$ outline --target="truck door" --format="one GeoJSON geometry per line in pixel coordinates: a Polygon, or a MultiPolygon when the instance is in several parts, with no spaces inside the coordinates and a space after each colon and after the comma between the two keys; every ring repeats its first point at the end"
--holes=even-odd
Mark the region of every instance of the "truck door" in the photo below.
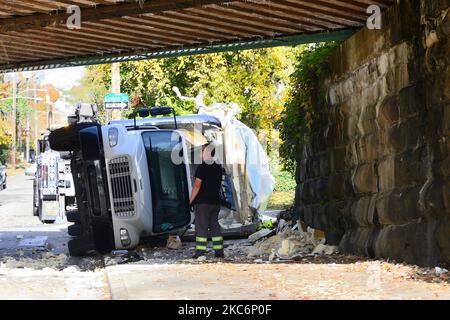
{"type": "Polygon", "coordinates": [[[191,190],[191,185],[187,150],[185,141],[179,132],[171,130],[157,130],[144,132],[143,136],[150,176],[153,216],[153,233],[162,233],[186,227],[192,222],[192,218],[189,203],[189,198],[191,190]]]}

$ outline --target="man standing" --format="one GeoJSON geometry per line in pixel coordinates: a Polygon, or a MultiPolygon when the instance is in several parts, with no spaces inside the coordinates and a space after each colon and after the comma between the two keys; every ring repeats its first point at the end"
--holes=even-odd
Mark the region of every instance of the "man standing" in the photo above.
{"type": "Polygon", "coordinates": [[[222,166],[216,163],[214,159],[214,151],[209,144],[202,147],[202,163],[197,169],[195,176],[195,180],[190,199],[190,204],[196,206],[195,211],[196,251],[194,259],[206,254],[208,239],[208,231],[210,231],[216,258],[224,258],[223,243],[223,239],[220,225],[218,221],[218,217],[220,209],[220,197],[219,195],[222,182],[222,166]]]}

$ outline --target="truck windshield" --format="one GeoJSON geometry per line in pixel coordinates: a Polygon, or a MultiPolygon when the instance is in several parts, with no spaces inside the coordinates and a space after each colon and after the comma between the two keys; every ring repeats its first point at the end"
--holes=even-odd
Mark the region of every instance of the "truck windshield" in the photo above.
{"type": "Polygon", "coordinates": [[[174,164],[171,158],[172,151],[180,141],[172,140],[173,131],[152,131],[142,133],[145,146],[150,176],[153,213],[153,231],[156,233],[164,232],[183,227],[189,224],[190,220],[189,197],[189,192],[186,168],[186,164],[174,164]]]}

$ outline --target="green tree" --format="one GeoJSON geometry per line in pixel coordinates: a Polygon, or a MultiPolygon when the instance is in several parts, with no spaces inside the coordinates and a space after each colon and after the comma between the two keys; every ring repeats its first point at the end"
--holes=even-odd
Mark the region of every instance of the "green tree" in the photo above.
{"type": "Polygon", "coordinates": [[[88,103],[95,104],[99,113],[99,117],[102,122],[106,122],[106,112],[104,108],[104,97],[108,92],[109,85],[106,85],[111,81],[107,78],[111,76],[107,74],[106,65],[100,65],[98,66],[90,66],[86,67],[84,75],[77,84],[64,94],[67,98],[68,102],[74,105],[78,103],[88,103]]]}

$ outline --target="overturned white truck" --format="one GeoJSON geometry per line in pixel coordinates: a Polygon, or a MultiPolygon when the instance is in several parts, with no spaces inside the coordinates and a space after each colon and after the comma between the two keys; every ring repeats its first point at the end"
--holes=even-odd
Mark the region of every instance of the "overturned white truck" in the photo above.
{"type": "Polygon", "coordinates": [[[174,116],[158,118],[145,118],[151,115],[169,115],[174,109],[166,107],[139,110],[138,114],[142,119],[113,121],[104,127],[96,123],[78,123],[53,131],[49,137],[51,149],[71,152],[71,166],[79,210],[68,215],[68,220],[75,223],[71,229],[71,235],[76,237],[69,241],[68,247],[71,255],[85,255],[94,251],[106,253],[114,249],[130,249],[136,247],[143,237],[172,233],[181,233],[191,226],[196,218],[189,205],[189,196],[201,146],[209,140],[223,147],[224,174],[223,195],[224,204],[222,216],[223,228],[231,220],[243,226],[255,223],[258,213],[263,211],[273,187],[273,179],[268,170],[267,160],[263,151],[250,129],[242,137],[242,128],[227,131],[222,128],[222,121],[211,115],[174,116]]]}

